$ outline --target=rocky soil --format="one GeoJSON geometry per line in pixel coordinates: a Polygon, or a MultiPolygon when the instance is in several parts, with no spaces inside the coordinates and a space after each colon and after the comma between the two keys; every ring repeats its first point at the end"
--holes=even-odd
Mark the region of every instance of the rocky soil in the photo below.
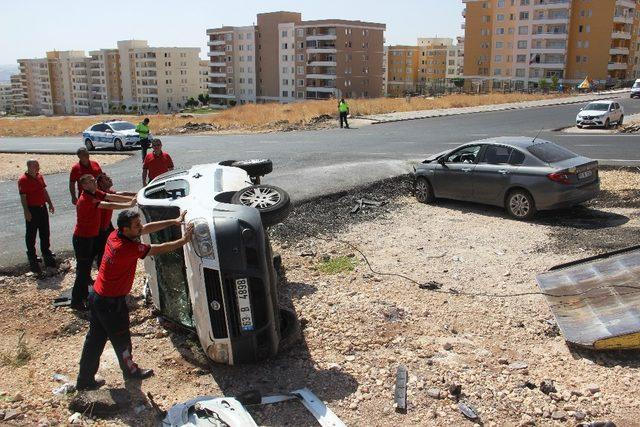
{"type": "MultiPolygon", "coordinates": [[[[288,221],[272,230],[274,249],[281,254],[286,271],[280,294],[283,304],[295,309],[303,325],[303,338],[293,348],[262,364],[236,367],[208,365],[195,339],[186,332],[160,324],[140,296],[143,273],[139,272],[131,301],[134,356],[142,366],[156,369],[156,376],[138,385],[126,385],[132,403],[106,420],[88,414],[75,415],[67,407],[73,395],[54,396],[52,390],[61,385],[51,377],[58,373],[74,379],[87,322],[65,308],[51,309],[51,300],[72,284],[73,272],[66,263],[59,273],[43,279],[32,276],[1,277],[0,284],[0,419],[20,425],[46,425],[73,422],[93,424],[153,425],[155,415],[145,395],[149,391],[162,409],[199,395],[235,395],[254,388],[267,395],[309,386],[348,425],[384,426],[407,425],[568,425],[610,419],[620,426],[636,425],[640,409],[638,378],[639,352],[593,352],[569,348],[559,333],[544,298],[537,295],[513,297],[513,293],[538,292],[534,276],[556,264],[637,243],[638,174],[631,171],[604,171],[602,197],[584,207],[542,215],[530,223],[510,220],[497,208],[441,200],[432,205],[419,204],[408,194],[409,184],[405,179],[388,180],[358,191],[326,197],[297,206],[288,221]],[[407,413],[396,412],[393,398],[396,369],[405,365],[409,373],[407,413]],[[319,266],[340,256],[354,259],[355,269],[330,275],[321,272],[319,266]],[[30,358],[21,366],[14,366],[17,343],[23,332],[30,358]],[[352,215],[351,210],[361,198],[387,202],[382,207],[368,205],[352,215]],[[474,411],[478,418],[471,421],[461,413],[460,407],[474,411]],[[476,296],[456,295],[455,291],[471,293],[476,296]]],[[[316,425],[300,404],[286,403],[250,410],[259,425],[316,425]]],[[[121,391],[124,386],[113,351],[106,345],[99,373],[107,382],[106,388],[121,391]]]]}

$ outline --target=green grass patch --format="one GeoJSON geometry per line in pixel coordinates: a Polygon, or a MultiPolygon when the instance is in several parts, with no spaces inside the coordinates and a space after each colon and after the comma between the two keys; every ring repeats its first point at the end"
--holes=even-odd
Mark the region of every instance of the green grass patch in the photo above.
{"type": "Polygon", "coordinates": [[[353,257],[343,256],[338,256],[340,257],[330,258],[330,259],[321,261],[317,268],[321,272],[325,274],[337,274],[341,273],[350,272],[354,270],[357,264],[357,260],[353,257]]]}

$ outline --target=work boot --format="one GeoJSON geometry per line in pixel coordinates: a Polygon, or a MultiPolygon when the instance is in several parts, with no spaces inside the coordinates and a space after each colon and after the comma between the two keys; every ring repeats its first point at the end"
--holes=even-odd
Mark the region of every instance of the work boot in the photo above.
{"type": "Polygon", "coordinates": [[[48,255],[46,255],[44,259],[44,263],[46,267],[57,267],[56,258],[48,255]]]}
{"type": "Polygon", "coordinates": [[[36,274],[38,274],[42,273],[42,271],[38,262],[38,257],[33,254],[28,253],[27,251],[28,262],[29,262],[30,271],[36,274]]]}
{"type": "Polygon", "coordinates": [[[96,390],[105,385],[105,380],[99,379],[101,380],[97,380],[93,379],[95,380],[87,381],[77,380],[76,385],[76,389],[77,391],[81,391],[96,390]]]}
{"type": "Polygon", "coordinates": [[[132,379],[146,379],[154,375],[154,373],[153,369],[143,369],[138,367],[134,373],[123,373],[123,376],[125,380],[132,379]]]}

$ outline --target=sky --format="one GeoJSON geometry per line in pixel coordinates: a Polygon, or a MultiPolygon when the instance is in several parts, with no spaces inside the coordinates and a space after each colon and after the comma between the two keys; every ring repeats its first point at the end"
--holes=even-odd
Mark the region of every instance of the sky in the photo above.
{"type": "Polygon", "coordinates": [[[115,48],[117,40],[136,39],[148,40],[151,46],[201,47],[201,58],[206,58],[206,29],[227,25],[238,26],[254,24],[257,13],[284,10],[302,12],[302,20],[331,19],[349,19],[383,23],[387,25],[385,36],[387,44],[416,44],[417,37],[455,37],[461,34],[463,0],[402,0],[388,1],[344,0],[300,1],[184,0],[180,1],[154,0],[114,0],[106,1],[84,0],[24,0],[7,2],[0,6],[0,65],[15,64],[18,58],[44,57],[47,50],[92,50],[102,48],[115,48]]]}

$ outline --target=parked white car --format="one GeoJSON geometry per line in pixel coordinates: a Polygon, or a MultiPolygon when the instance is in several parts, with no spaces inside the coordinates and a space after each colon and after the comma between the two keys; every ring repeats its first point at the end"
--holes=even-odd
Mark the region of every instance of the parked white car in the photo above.
{"type": "MultiPolygon", "coordinates": [[[[88,128],[83,132],[83,136],[85,147],[89,150],[93,150],[97,148],[106,147],[113,148],[118,151],[122,151],[126,149],[133,148],[139,144],[139,134],[135,132],[136,126],[132,123],[124,121],[114,120],[95,124],[88,128]]],[[[153,139],[153,135],[149,135],[149,139],[153,139]]]]}
{"type": "Polygon", "coordinates": [[[595,126],[607,128],[610,128],[615,122],[618,126],[623,124],[624,116],[624,111],[618,102],[605,100],[591,102],[581,109],[576,118],[576,124],[579,129],[585,126],[595,126]]]}
{"type": "Polygon", "coordinates": [[[633,98],[640,98],[640,79],[637,79],[634,83],[631,89],[631,92],[630,97],[633,98]]]}
{"type": "MultiPolygon", "coordinates": [[[[191,242],[180,250],[145,258],[145,267],[151,299],[163,317],[197,333],[204,351],[215,362],[231,365],[254,362],[272,356],[295,335],[299,325],[293,312],[280,308],[278,300],[278,283],[279,257],[273,256],[266,228],[284,221],[290,212],[291,206],[289,195],[278,187],[259,184],[260,177],[272,171],[271,160],[251,160],[247,161],[230,161],[194,166],[187,170],[171,171],[157,177],[138,193],[136,200],[146,223],[179,217],[181,211],[187,211],[185,220],[194,224],[194,234],[191,242]]],[[[180,238],[183,231],[179,226],[174,226],[143,237],[145,243],[160,244],[180,238]]]]}

